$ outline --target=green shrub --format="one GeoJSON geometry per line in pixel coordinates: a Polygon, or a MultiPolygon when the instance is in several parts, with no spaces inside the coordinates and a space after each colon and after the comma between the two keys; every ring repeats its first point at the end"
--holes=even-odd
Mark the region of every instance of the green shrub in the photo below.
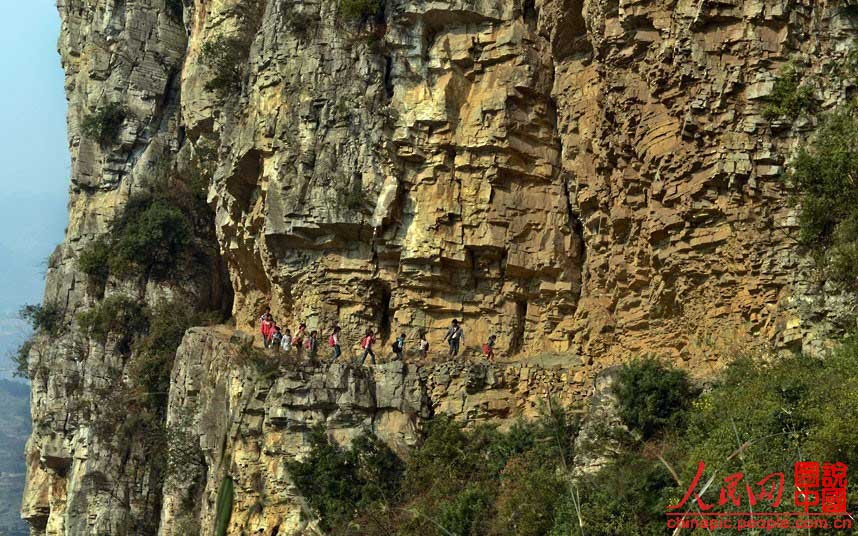
{"type": "Polygon", "coordinates": [[[850,214],[847,218],[837,224],[831,238],[831,244],[824,258],[824,269],[827,275],[833,279],[854,286],[856,281],[858,262],[858,214],[850,214]]]}
{"type": "Polygon", "coordinates": [[[57,336],[62,332],[64,327],[63,320],[63,311],[56,302],[49,301],[42,305],[34,304],[29,304],[22,307],[19,311],[19,315],[22,319],[30,322],[33,330],[52,336],[57,336]]]}
{"type": "Polygon", "coordinates": [[[792,168],[788,176],[791,185],[795,187],[800,205],[799,223],[800,227],[800,241],[811,249],[819,261],[821,267],[832,279],[854,285],[858,274],[854,267],[858,238],[854,232],[858,226],[858,189],[854,182],[858,168],[858,123],[852,106],[825,117],[819,130],[809,145],[800,149],[792,164],[792,168]]]}
{"type": "Polygon", "coordinates": [[[98,142],[103,146],[109,145],[115,142],[121,130],[122,125],[126,118],[126,111],[119,103],[109,103],[97,109],[94,113],[85,116],[81,125],[81,131],[83,135],[98,142]]]}
{"type": "Polygon", "coordinates": [[[769,97],[769,104],[763,109],[763,116],[770,120],[784,117],[790,120],[795,120],[801,115],[812,110],[814,104],[812,87],[800,84],[801,80],[794,64],[787,64],[780,72],[775,81],[772,93],[769,97]]]}
{"type": "Polygon", "coordinates": [[[136,300],[128,296],[116,294],[106,298],[90,309],[79,314],[78,321],[81,329],[91,338],[103,344],[110,334],[118,334],[119,338],[115,349],[124,354],[129,353],[131,349],[130,345],[135,337],[145,332],[148,328],[148,319],[144,307],[136,300]]]}
{"type": "Polygon", "coordinates": [[[81,251],[80,255],[77,261],[77,266],[82,272],[88,276],[90,283],[102,289],[109,276],[109,268],[110,246],[109,241],[102,237],[88,243],[81,251]]]}
{"type": "Polygon", "coordinates": [[[511,533],[520,536],[541,536],[548,533],[554,525],[554,515],[561,498],[565,483],[562,478],[557,464],[539,460],[536,456],[519,455],[510,459],[501,473],[501,479],[496,501],[496,511],[492,522],[493,528],[492,532],[498,534],[511,533]]]}
{"type": "Polygon", "coordinates": [[[339,12],[344,20],[355,23],[362,23],[380,16],[382,7],[380,0],[339,0],[339,12]]]}
{"type": "Polygon", "coordinates": [[[647,459],[636,453],[623,454],[596,473],[585,477],[578,485],[577,491],[573,488],[562,488],[566,492],[558,499],[560,503],[554,524],[549,534],[553,536],[563,536],[580,533],[578,517],[574,504],[573,492],[579,498],[585,533],[591,536],[613,536],[619,534],[634,536],[659,536],[665,534],[665,517],[666,507],[678,492],[670,474],[659,461],[647,459]]]}
{"type": "Polygon", "coordinates": [[[473,483],[465,485],[464,489],[452,496],[449,500],[442,502],[436,517],[438,525],[444,529],[445,533],[465,536],[485,534],[493,514],[493,493],[483,485],[473,483]]]}
{"type": "Polygon", "coordinates": [[[159,477],[164,472],[166,459],[166,437],[163,419],[149,408],[142,393],[133,387],[126,384],[121,380],[121,371],[112,369],[108,377],[114,378],[114,384],[93,390],[97,403],[93,404],[93,414],[89,424],[94,436],[104,443],[116,445],[120,449],[136,450],[151,458],[153,464],[152,468],[159,477]]]}
{"type": "Polygon", "coordinates": [[[309,13],[297,5],[284,4],[285,11],[284,16],[287,28],[301,40],[304,40],[314,31],[318,24],[318,19],[316,15],[309,13]]]}
{"type": "Polygon", "coordinates": [[[232,477],[227,476],[222,480],[218,495],[216,506],[215,527],[214,531],[216,536],[226,536],[232,512],[234,496],[234,486],[232,477]]]}
{"type": "Polygon", "coordinates": [[[354,189],[352,190],[338,191],[339,205],[350,210],[357,211],[361,211],[366,210],[369,202],[369,199],[366,193],[360,189],[354,189]]]}
{"type": "Polygon", "coordinates": [[[240,92],[242,84],[243,72],[243,65],[247,60],[249,44],[237,37],[220,37],[214,40],[205,42],[202,47],[200,59],[202,63],[208,67],[212,74],[211,79],[206,82],[204,87],[206,91],[210,91],[224,97],[230,94],[240,92]]]}
{"type": "Polygon", "coordinates": [[[29,338],[21,344],[18,348],[10,357],[15,367],[13,372],[13,376],[22,378],[29,379],[29,355],[33,348],[34,342],[32,338],[29,338]]]}
{"type": "Polygon", "coordinates": [[[192,238],[192,225],[183,212],[165,198],[148,194],[138,194],[130,198],[120,218],[112,223],[110,232],[113,238],[109,261],[110,272],[120,275],[127,275],[133,272],[141,272],[156,278],[167,277],[176,266],[178,261],[189,248],[192,238]]]}
{"type": "Polygon", "coordinates": [[[696,394],[684,372],[675,368],[668,368],[654,358],[636,359],[619,370],[615,391],[619,404],[619,414],[625,424],[632,430],[639,432],[644,440],[648,440],[668,428],[681,424],[684,411],[694,399],[696,394]]]}
{"type": "Polygon", "coordinates": [[[402,463],[386,445],[370,433],[365,433],[355,439],[350,448],[344,449],[330,442],[323,426],[317,426],[309,433],[310,453],[304,461],[289,463],[289,470],[293,481],[312,507],[321,518],[323,529],[328,530],[347,525],[357,511],[394,498],[399,489],[402,472],[402,463]]]}
{"type": "Polygon", "coordinates": [[[151,406],[156,412],[161,413],[165,410],[170,384],[170,375],[177,350],[187,330],[195,325],[208,324],[212,319],[198,312],[188,303],[180,299],[164,302],[146,310],[146,331],[138,336],[133,348],[134,356],[128,365],[128,374],[132,384],[146,394],[151,406]]]}
{"type": "Polygon", "coordinates": [[[133,194],[128,200],[119,216],[112,221],[106,234],[84,247],[77,261],[78,268],[89,277],[89,281],[95,288],[102,290],[109,275],[126,278],[136,275],[159,280],[170,277],[181,263],[189,261],[194,252],[199,252],[194,241],[195,226],[192,218],[208,209],[204,199],[203,172],[193,167],[185,176],[157,182],[152,191],[133,194]]]}
{"type": "MultiPolygon", "coordinates": [[[[760,478],[770,473],[779,471],[789,475],[795,462],[801,460],[828,462],[840,461],[850,466],[858,462],[858,433],[853,423],[858,410],[858,339],[851,337],[823,360],[800,355],[780,359],[769,363],[742,358],[730,365],[714,388],[698,400],[689,414],[680,449],[688,452],[681,466],[680,476],[687,482],[694,476],[698,460],[706,461],[709,475],[715,467],[723,475],[740,472],[760,478]],[[740,456],[731,456],[740,445],[746,445],[740,456]]],[[[848,491],[850,508],[858,506],[858,487],[850,481],[848,491]]],[[[717,489],[713,489],[703,498],[708,502],[718,501],[717,489]]],[[[792,501],[784,501],[783,509],[792,509],[792,501]]]]}
{"type": "MultiPolygon", "coordinates": [[[[850,466],[858,462],[858,435],[853,422],[858,412],[858,339],[850,338],[824,359],[796,356],[768,362],[738,359],[727,367],[705,395],[676,398],[665,406],[651,405],[650,394],[660,393],[669,399],[685,389],[686,377],[649,359],[628,366],[627,385],[635,385],[645,393],[635,414],[643,422],[653,423],[659,433],[614,455],[599,471],[573,477],[569,464],[575,424],[559,407],[531,423],[518,423],[505,433],[486,425],[463,431],[453,420],[440,416],[429,422],[423,443],[407,458],[401,484],[384,480],[388,474],[402,474],[389,468],[366,472],[386,487],[381,500],[358,501],[366,482],[354,468],[366,446],[352,446],[358,454],[331,446],[320,429],[304,472],[289,468],[303,480],[299,488],[321,514],[332,534],[427,536],[471,535],[512,536],[536,535],[649,536],[664,534],[666,506],[676,504],[685,493],[665,464],[677,470],[679,480],[688,484],[695,475],[698,461],[707,462],[704,482],[717,471],[715,482],[704,495],[705,502],[718,504],[723,477],[741,471],[750,485],[774,471],[788,475],[780,510],[794,510],[789,485],[795,460],[840,461],[850,466]],[[676,419],[676,412],[684,412],[684,419],[676,419]],[[742,444],[741,456],[734,454],[742,444]]],[[[858,487],[851,478],[848,489],[849,511],[858,504],[858,487]]],[[[741,507],[719,506],[718,511],[747,510],[746,494],[741,507]]],[[[718,534],[739,534],[728,529],[718,534]]]]}

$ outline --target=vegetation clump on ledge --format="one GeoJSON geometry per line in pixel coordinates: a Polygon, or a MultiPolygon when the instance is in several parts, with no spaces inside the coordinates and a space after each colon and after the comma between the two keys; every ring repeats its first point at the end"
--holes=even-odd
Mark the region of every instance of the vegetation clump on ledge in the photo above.
{"type": "MultiPolygon", "coordinates": [[[[722,477],[741,472],[749,486],[771,473],[791,471],[796,459],[858,464],[858,434],[851,422],[858,413],[858,341],[850,338],[823,360],[798,355],[770,362],[739,357],[703,392],[695,388],[685,373],[653,359],[638,359],[621,367],[614,385],[620,416],[628,431],[589,423],[588,441],[578,441],[579,423],[554,405],[536,422],[519,422],[505,432],[484,424],[467,430],[443,415],[430,420],[421,445],[403,459],[396,458],[379,439],[366,435],[346,448],[333,444],[321,428],[310,431],[310,456],[289,466],[295,482],[330,534],[426,536],[472,535],[477,536],[565,536],[583,533],[589,536],[652,536],[664,534],[666,506],[679,503],[702,460],[707,465],[701,483],[714,475],[717,481],[701,497],[707,504],[718,504],[722,477]],[[581,467],[593,460],[596,472],[574,473],[573,459],[581,467]]],[[[849,482],[849,511],[858,505],[858,485],[849,482]]],[[[773,510],[789,512],[794,508],[791,497],[773,510]]],[[[737,512],[748,506],[721,505],[718,511],[737,512]]]]}
{"type": "Polygon", "coordinates": [[[39,332],[52,336],[56,336],[60,334],[64,328],[63,319],[63,311],[59,304],[55,302],[49,301],[40,305],[26,305],[21,308],[19,312],[19,316],[30,323],[33,330],[39,332]]]}
{"type": "Polygon", "coordinates": [[[796,190],[796,195],[800,208],[799,221],[800,231],[799,240],[814,253],[826,276],[853,287],[858,283],[858,213],[858,186],[854,183],[858,174],[858,121],[855,114],[855,104],[844,109],[833,112],[823,118],[821,126],[809,145],[801,147],[791,166],[791,170],[787,176],[790,183],[796,190]]]}
{"type": "Polygon", "coordinates": [[[222,98],[231,94],[235,94],[241,91],[243,75],[243,65],[247,60],[249,45],[243,38],[222,36],[203,43],[200,58],[203,64],[207,66],[213,75],[204,85],[205,90],[215,93],[222,98]]]}
{"type": "Polygon", "coordinates": [[[85,116],[81,125],[81,131],[83,135],[98,142],[101,146],[107,146],[115,142],[120,132],[127,115],[123,106],[118,103],[109,103],[100,107],[93,113],[85,116]]]}
{"type": "Polygon", "coordinates": [[[339,14],[347,21],[360,24],[379,17],[383,6],[380,0],[339,0],[339,14]]]}
{"type": "Polygon", "coordinates": [[[77,267],[87,275],[92,286],[102,292],[109,275],[123,278],[138,276],[148,279],[162,280],[174,275],[174,270],[189,261],[195,251],[193,215],[207,208],[195,190],[204,188],[201,184],[186,184],[176,180],[157,185],[153,190],[136,193],[129,198],[122,212],[110,225],[107,233],[87,244],[81,251],[77,260],[77,267]]]}
{"type": "Polygon", "coordinates": [[[772,93],[768,98],[769,104],[763,109],[763,116],[770,120],[784,118],[793,121],[802,115],[812,111],[814,105],[813,88],[808,84],[801,84],[801,80],[795,65],[791,63],[781,69],[775,81],[772,93]]]}

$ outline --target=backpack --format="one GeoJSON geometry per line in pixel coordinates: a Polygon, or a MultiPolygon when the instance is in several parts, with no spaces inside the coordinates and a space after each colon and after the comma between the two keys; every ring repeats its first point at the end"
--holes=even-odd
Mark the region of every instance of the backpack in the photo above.
{"type": "Polygon", "coordinates": [[[368,348],[370,344],[371,338],[370,336],[365,336],[361,341],[361,347],[362,349],[366,349],[368,348]]]}
{"type": "Polygon", "coordinates": [[[311,350],[311,339],[309,338],[304,341],[304,348],[309,350],[310,348],[311,350]]]}
{"type": "Polygon", "coordinates": [[[482,352],[485,354],[489,354],[491,350],[487,342],[482,345],[482,352]]]}
{"type": "Polygon", "coordinates": [[[330,346],[332,347],[336,346],[336,342],[334,334],[331,334],[329,337],[328,341],[330,346]]]}

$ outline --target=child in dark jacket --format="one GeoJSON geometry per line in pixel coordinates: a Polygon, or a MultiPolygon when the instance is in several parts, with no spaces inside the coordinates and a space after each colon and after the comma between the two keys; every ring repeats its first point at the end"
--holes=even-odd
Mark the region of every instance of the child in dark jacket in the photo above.
{"type": "Polygon", "coordinates": [[[392,346],[392,348],[394,353],[395,359],[399,360],[403,360],[403,356],[405,340],[406,336],[403,332],[395,341],[392,346]]]}

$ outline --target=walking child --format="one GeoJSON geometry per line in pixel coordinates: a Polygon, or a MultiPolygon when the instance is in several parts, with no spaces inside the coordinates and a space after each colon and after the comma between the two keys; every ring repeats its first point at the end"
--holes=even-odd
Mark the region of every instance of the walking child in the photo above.
{"type": "Polygon", "coordinates": [[[487,342],[483,344],[482,350],[485,358],[489,360],[494,360],[494,353],[493,349],[496,341],[496,336],[497,335],[493,334],[489,337],[487,342]]]}
{"type": "Polygon", "coordinates": [[[421,358],[427,358],[429,349],[429,343],[426,337],[426,330],[420,332],[420,338],[418,344],[418,351],[421,358]]]}
{"type": "Polygon", "coordinates": [[[403,354],[406,334],[402,333],[395,341],[392,346],[393,352],[395,356],[395,359],[399,360],[403,360],[403,354]]]}
{"type": "Polygon", "coordinates": [[[307,351],[308,357],[311,361],[315,361],[317,357],[318,341],[317,342],[318,332],[314,329],[306,339],[304,343],[304,347],[307,351]]]}
{"type": "Polygon", "coordinates": [[[457,356],[460,345],[464,337],[462,329],[457,319],[453,319],[450,327],[445,335],[444,339],[449,345],[449,357],[452,358],[457,356]]]}
{"type": "Polygon", "coordinates": [[[331,334],[329,337],[329,344],[333,349],[333,355],[332,362],[335,362],[339,358],[341,354],[341,350],[339,338],[339,334],[341,329],[339,325],[335,325],[331,334]]]}
{"type": "Polygon", "coordinates": [[[304,347],[304,341],[306,337],[306,323],[300,323],[299,327],[292,340],[292,344],[295,346],[297,354],[298,359],[301,358],[304,347]]]}
{"type": "Polygon", "coordinates": [[[272,337],[271,344],[275,351],[279,352],[283,339],[283,335],[279,326],[275,326],[275,331],[272,337]]]}
{"type": "Polygon", "coordinates": [[[281,340],[281,346],[285,352],[291,351],[292,343],[292,336],[290,331],[287,327],[281,340]]]}
{"type": "Polygon", "coordinates": [[[367,356],[370,356],[372,360],[372,364],[375,365],[376,361],[375,355],[372,349],[372,345],[375,341],[374,335],[372,329],[367,329],[366,333],[364,337],[361,341],[361,347],[364,351],[361,361],[361,365],[365,364],[367,356]]]}
{"type": "Polygon", "coordinates": [[[264,348],[269,348],[273,335],[275,331],[275,324],[272,315],[269,313],[267,313],[261,323],[260,330],[262,335],[264,348]]]}

